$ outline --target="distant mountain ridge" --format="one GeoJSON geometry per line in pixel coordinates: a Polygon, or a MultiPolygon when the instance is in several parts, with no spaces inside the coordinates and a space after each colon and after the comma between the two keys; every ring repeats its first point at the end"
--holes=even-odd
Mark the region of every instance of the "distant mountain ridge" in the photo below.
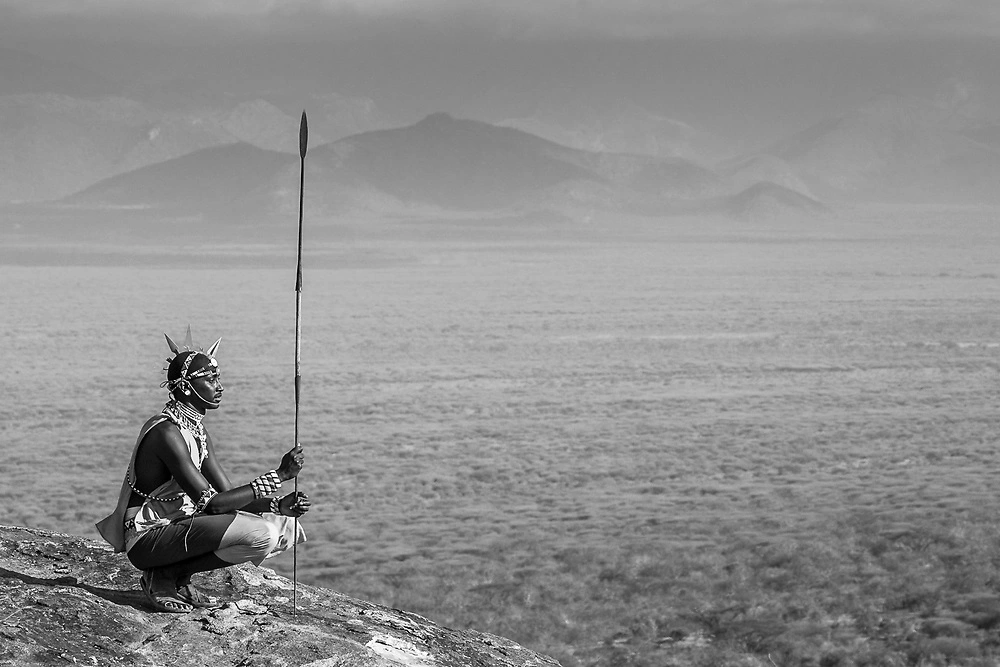
{"type": "Polygon", "coordinates": [[[828,208],[813,198],[786,187],[769,182],[758,182],[744,190],[722,200],[719,210],[732,217],[751,220],[770,219],[781,217],[795,216],[799,217],[824,213],[828,208]]]}
{"type": "MultiPolygon", "coordinates": [[[[513,127],[435,113],[411,125],[384,129],[385,119],[370,100],[330,94],[317,96],[318,109],[310,112],[309,202],[316,214],[410,215],[448,211],[551,211],[566,215],[598,209],[651,215],[720,210],[718,202],[745,193],[753,208],[807,214],[826,209],[819,202],[892,201],[960,203],[1000,203],[1000,143],[995,125],[973,121],[929,101],[884,95],[847,114],[825,120],[772,144],[765,151],[713,162],[670,155],[578,149],[513,127]]],[[[158,208],[251,215],[295,210],[297,115],[262,99],[245,100],[230,107],[165,111],[122,96],[77,97],[51,93],[0,96],[0,202],[62,200],[73,205],[109,208],[158,208]]],[[[721,209],[743,217],[745,205],[737,202],[721,209]]]]}
{"type": "Polygon", "coordinates": [[[596,109],[584,102],[557,98],[548,100],[539,107],[533,115],[503,120],[500,125],[513,127],[570,147],[593,152],[632,153],[664,158],[679,158],[703,164],[714,163],[735,153],[735,147],[720,137],[681,121],[651,112],[636,104],[619,100],[606,109],[596,109]]]}
{"type": "MultiPolygon", "coordinates": [[[[213,147],[243,142],[268,150],[297,151],[298,118],[261,99],[241,102],[230,108],[207,107],[168,111],[121,95],[72,96],[64,93],[28,93],[0,95],[0,203],[51,201],[78,192],[106,178],[213,147]]],[[[385,120],[368,100],[335,96],[320,96],[320,108],[311,115],[312,133],[316,142],[329,141],[380,125],[385,120]]]]}
{"type": "MultiPolygon", "coordinates": [[[[516,129],[435,113],[410,126],[363,133],[310,149],[307,162],[311,210],[315,213],[361,212],[406,214],[418,210],[484,211],[534,206],[556,210],[595,206],[615,210],[665,211],[676,205],[731,192],[730,184],[713,171],[685,160],[621,154],[594,153],[565,147],[516,129]]],[[[295,202],[295,156],[258,149],[242,143],[203,150],[100,182],[65,200],[72,204],[110,207],[164,207],[213,210],[228,206],[276,212],[289,211],[295,202]]]]}
{"type": "Polygon", "coordinates": [[[85,187],[96,180],[182,155],[206,146],[235,142],[234,138],[218,127],[175,115],[158,113],[133,100],[115,96],[83,98],[48,93],[0,96],[0,200],[38,201],[60,197],[85,187]]]}
{"type": "Polygon", "coordinates": [[[813,198],[809,187],[786,161],[773,155],[763,154],[757,154],[749,157],[724,162],[717,167],[719,171],[729,177],[737,188],[748,188],[758,183],[772,183],[813,198]]]}
{"type": "Polygon", "coordinates": [[[994,135],[982,129],[981,135],[968,131],[970,121],[948,109],[924,100],[890,95],[880,95],[858,109],[839,117],[827,119],[772,145],[766,152],[782,159],[795,170],[813,191],[835,199],[863,199],[968,202],[1000,202],[996,184],[1000,178],[1000,148],[987,142],[994,135]]]}
{"type": "Polygon", "coordinates": [[[312,158],[338,182],[368,184],[402,201],[413,201],[448,208],[479,210],[503,207],[530,191],[572,180],[598,180],[598,175],[560,157],[562,147],[517,130],[499,127],[476,121],[454,119],[445,113],[435,113],[409,127],[375,131],[354,136],[317,149],[312,158]]]}
{"type": "Polygon", "coordinates": [[[243,142],[202,149],[180,157],[147,166],[125,174],[108,178],[65,199],[66,203],[111,209],[122,208],[143,208],[184,209],[212,212],[225,209],[238,210],[259,206],[262,190],[275,181],[278,174],[298,166],[298,157],[291,154],[262,149],[243,142]]]}

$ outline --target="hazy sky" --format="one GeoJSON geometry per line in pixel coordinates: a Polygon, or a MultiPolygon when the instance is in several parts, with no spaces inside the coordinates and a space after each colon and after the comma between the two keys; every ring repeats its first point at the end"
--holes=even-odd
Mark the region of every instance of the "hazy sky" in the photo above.
{"type": "Polygon", "coordinates": [[[402,20],[439,24],[455,31],[480,30],[507,38],[587,36],[609,38],[643,38],[688,35],[790,36],[842,34],[850,35],[953,36],[982,35],[997,36],[1000,31],[1000,4],[991,0],[503,0],[208,0],[8,0],[3,4],[10,14],[32,22],[68,20],[101,23],[110,31],[123,25],[140,26],[143,35],[175,38],[171,30],[193,24],[229,33],[256,32],[297,35],[307,32],[336,33],[338,25],[364,23],[377,32],[379,22],[402,20]]]}
{"type": "Polygon", "coordinates": [[[530,112],[555,94],[602,103],[628,98],[650,109],[731,136],[772,136],[847,109],[880,92],[915,94],[962,106],[972,113],[997,115],[1000,103],[1000,2],[994,0],[391,0],[0,0],[0,44],[40,56],[85,66],[116,81],[212,87],[244,96],[260,92],[296,108],[296,95],[335,92],[370,96],[393,117],[406,118],[440,110],[492,120],[530,112]]]}

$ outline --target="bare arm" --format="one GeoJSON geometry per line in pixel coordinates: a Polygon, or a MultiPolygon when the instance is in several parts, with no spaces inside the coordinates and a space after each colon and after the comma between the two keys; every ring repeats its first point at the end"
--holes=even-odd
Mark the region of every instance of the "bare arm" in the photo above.
{"type": "Polygon", "coordinates": [[[215,453],[214,446],[211,436],[206,432],[206,438],[208,455],[202,465],[202,474],[217,491],[222,492],[227,491],[233,488],[232,484],[220,463],[215,453]]]}
{"type": "MultiPolygon", "coordinates": [[[[256,512],[267,511],[271,500],[256,497],[253,487],[249,484],[233,488],[227,476],[220,466],[209,440],[209,454],[200,471],[191,460],[186,442],[176,428],[171,425],[153,428],[148,437],[153,439],[148,443],[165,470],[197,504],[210,487],[219,492],[207,503],[203,511],[208,514],[221,514],[240,509],[256,512]],[[227,488],[219,489],[215,483],[227,488]]],[[[303,458],[301,447],[297,447],[285,454],[276,472],[281,482],[294,478],[302,468],[303,458]]]]}

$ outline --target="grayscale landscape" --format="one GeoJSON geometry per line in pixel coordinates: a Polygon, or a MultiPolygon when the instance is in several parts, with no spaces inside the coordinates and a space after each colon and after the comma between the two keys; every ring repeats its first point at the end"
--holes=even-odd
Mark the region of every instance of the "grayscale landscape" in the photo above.
{"type": "MultiPolygon", "coordinates": [[[[294,294],[299,192],[298,117],[308,113],[310,143],[305,163],[301,438],[308,459],[299,486],[314,499],[296,569],[299,580],[423,615],[447,626],[501,634],[570,666],[994,665],[1000,657],[1000,505],[995,482],[1000,360],[1000,13],[988,4],[872,1],[806,9],[792,2],[543,3],[472,9],[453,3],[378,3],[379,10],[333,1],[234,9],[231,3],[129,5],[108,0],[80,5],[9,3],[0,9],[0,405],[0,522],[95,536],[93,523],[111,511],[139,426],[163,404],[164,332],[177,339],[189,324],[199,346],[217,339],[226,398],[206,422],[231,478],[242,483],[276,465],[293,440],[294,294]]],[[[290,576],[291,557],[267,562],[290,576]]]]}

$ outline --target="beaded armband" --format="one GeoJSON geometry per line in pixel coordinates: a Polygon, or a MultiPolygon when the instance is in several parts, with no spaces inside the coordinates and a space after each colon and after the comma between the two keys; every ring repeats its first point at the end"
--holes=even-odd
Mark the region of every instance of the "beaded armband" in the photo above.
{"type": "Polygon", "coordinates": [[[196,513],[203,513],[211,499],[216,496],[218,492],[209,484],[209,487],[203,491],[194,507],[196,513]]]}
{"type": "Polygon", "coordinates": [[[278,515],[282,514],[280,513],[280,499],[276,496],[271,499],[271,500],[269,509],[271,513],[278,515]]]}
{"type": "Polygon", "coordinates": [[[276,471],[272,470],[254,479],[250,484],[254,494],[255,500],[271,494],[278,490],[281,485],[281,481],[276,471]]]}

